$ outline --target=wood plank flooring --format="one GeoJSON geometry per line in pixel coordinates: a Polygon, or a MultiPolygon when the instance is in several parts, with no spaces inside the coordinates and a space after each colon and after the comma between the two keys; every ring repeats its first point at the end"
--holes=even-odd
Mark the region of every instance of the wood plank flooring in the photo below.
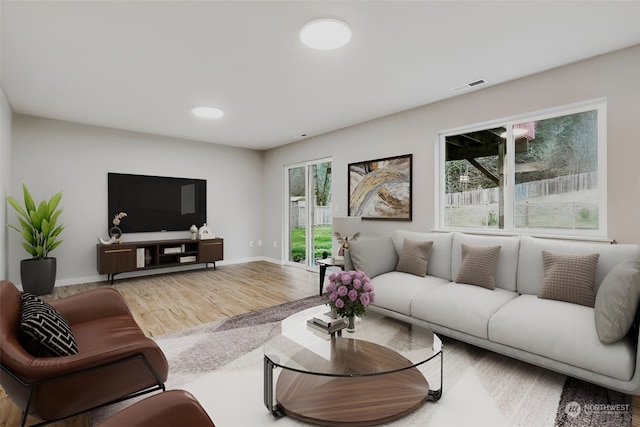
{"type": "MultiPolygon", "coordinates": [[[[253,311],[317,294],[318,286],[318,274],[299,268],[281,266],[266,262],[252,262],[241,264],[219,266],[215,271],[211,268],[180,273],[162,274],[141,278],[116,280],[114,287],[124,296],[141,328],[151,337],[253,311]]],[[[0,387],[0,427],[19,426],[20,411],[0,387]]],[[[107,281],[55,288],[53,294],[42,298],[52,300],[95,288],[109,286],[107,281]]],[[[89,427],[89,422],[85,414],[50,425],[56,427],[89,427]]],[[[640,427],[640,395],[633,398],[633,427],[640,427]]],[[[36,421],[30,418],[28,425],[36,421]]]]}
{"type": "MultiPolygon", "coordinates": [[[[218,266],[215,271],[211,268],[178,273],[156,275],[132,279],[116,280],[114,286],[124,297],[139,325],[147,335],[153,337],[180,330],[185,328],[226,318],[314,295],[318,292],[318,273],[295,267],[285,267],[266,262],[253,262],[241,264],[218,266]]],[[[18,426],[21,412],[0,387],[0,427],[18,426]]],[[[99,287],[111,286],[106,282],[100,282],[55,288],[51,295],[41,297],[46,300],[52,300],[99,287]]],[[[89,422],[86,414],[51,424],[56,427],[89,427],[89,422]]],[[[36,420],[30,417],[28,425],[33,424],[36,420]]]]}

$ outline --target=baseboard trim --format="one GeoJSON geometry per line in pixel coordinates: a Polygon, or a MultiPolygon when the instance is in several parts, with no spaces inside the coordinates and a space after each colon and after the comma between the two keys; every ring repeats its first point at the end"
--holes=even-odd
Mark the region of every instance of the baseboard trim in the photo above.
{"type": "MultiPolygon", "coordinates": [[[[194,264],[192,265],[140,271],[117,274],[116,279],[124,279],[151,276],[162,274],[191,271],[205,268],[203,264],[194,264]]],[[[94,275],[90,276],[60,279],[56,279],[55,287],[60,287],[74,285],[97,282],[108,282],[108,275],[94,275]]],[[[242,258],[230,260],[225,260],[216,262],[216,266],[220,266],[247,263],[249,262],[264,261],[278,264],[282,264],[279,260],[263,257],[253,257],[249,258],[242,258]]],[[[18,288],[22,289],[22,283],[14,283],[18,288]]],[[[209,268],[213,269],[213,264],[209,262],[209,268]]]]}

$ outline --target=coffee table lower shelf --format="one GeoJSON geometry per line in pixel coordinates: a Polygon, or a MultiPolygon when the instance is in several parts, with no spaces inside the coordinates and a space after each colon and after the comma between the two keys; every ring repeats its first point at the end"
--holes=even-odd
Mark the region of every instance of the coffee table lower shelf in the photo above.
{"type": "Polygon", "coordinates": [[[276,385],[276,394],[279,407],[289,416],[311,423],[329,426],[367,426],[385,423],[400,418],[417,409],[429,399],[429,384],[417,368],[411,368],[403,371],[374,376],[358,377],[333,377],[305,374],[292,371],[281,372],[276,385]]]}

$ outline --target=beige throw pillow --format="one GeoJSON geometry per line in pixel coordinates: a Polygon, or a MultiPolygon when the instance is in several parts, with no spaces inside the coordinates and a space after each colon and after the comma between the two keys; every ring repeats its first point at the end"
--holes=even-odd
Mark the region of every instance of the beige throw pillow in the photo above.
{"type": "Polygon", "coordinates": [[[423,277],[427,274],[429,260],[431,256],[433,245],[433,241],[416,241],[405,239],[403,245],[398,262],[396,266],[396,271],[403,272],[423,277]]]}
{"type": "Polygon", "coordinates": [[[628,332],[633,324],[640,298],[640,256],[633,260],[623,262],[612,269],[604,279],[596,295],[594,311],[595,315],[595,325],[600,341],[605,344],[611,344],[623,338],[628,332]]]}
{"type": "Polygon", "coordinates": [[[481,286],[492,290],[495,289],[495,277],[501,246],[485,247],[475,247],[462,244],[462,264],[457,276],[455,282],[481,286]]]}
{"type": "Polygon", "coordinates": [[[558,254],[543,250],[542,254],[544,274],[538,298],[553,299],[593,307],[595,302],[594,283],[599,254],[574,255],[558,254]]]}

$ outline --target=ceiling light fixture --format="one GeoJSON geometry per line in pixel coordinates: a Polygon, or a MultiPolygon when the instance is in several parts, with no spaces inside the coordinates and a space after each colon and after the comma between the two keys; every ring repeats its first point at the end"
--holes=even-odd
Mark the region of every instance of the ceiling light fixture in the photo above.
{"type": "Polygon", "coordinates": [[[349,42],[351,38],[351,28],[345,22],[334,19],[318,19],[305,24],[300,31],[300,40],[307,46],[319,50],[329,50],[336,49],[343,46],[349,42]]]}
{"type": "Polygon", "coordinates": [[[219,118],[225,115],[221,109],[213,107],[196,107],[192,109],[192,113],[196,116],[202,118],[219,118]]]}

